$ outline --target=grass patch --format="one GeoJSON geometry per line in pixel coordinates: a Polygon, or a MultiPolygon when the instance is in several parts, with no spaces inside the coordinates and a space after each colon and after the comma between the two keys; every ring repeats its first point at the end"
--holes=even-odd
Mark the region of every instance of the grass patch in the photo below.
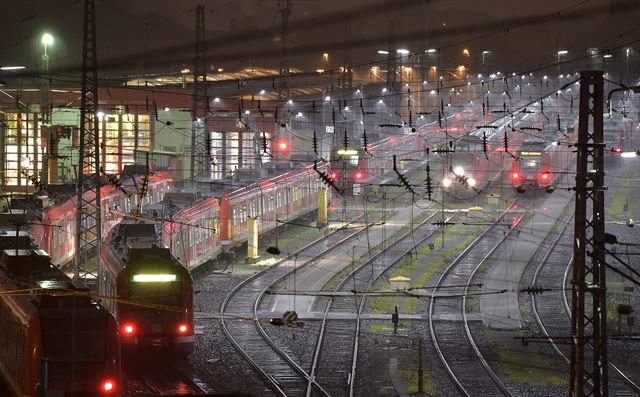
{"type": "MultiPolygon", "coordinates": [[[[402,380],[406,388],[406,391],[410,394],[416,394],[419,392],[418,377],[418,368],[403,369],[399,370],[398,375],[402,380]]],[[[428,370],[423,368],[423,392],[428,395],[438,395],[438,390],[436,386],[434,377],[430,373],[428,370]]]]}
{"type": "MultiPolygon", "coordinates": [[[[463,225],[458,224],[449,227],[445,232],[445,239],[450,239],[457,234],[461,234],[465,236],[452,246],[442,253],[438,253],[428,248],[428,244],[424,244],[418,248],[418,257],[413,257],[406,256],[394,269],[390,278],[398,276],[402,276],[412,278],[411,284],[417,288],[427,286],[436,274],[447,264],[457,256],[458,252],[469,244],[475,237],[480,228],[479,226],[473,226],[470,231],[463,225]],[[427,264],[422,270],[418,270],[421,266],[427,264]]],[[[404,297],[400,296],[391,298],[387,297],[376,297],[370,300],[371,311],[375,313],[386,313],[393,312],[396,305],[400,306],[400,313],[415,313],[415,308],[419,300],[414,297],[404,297]]],[[[440,245],[443,237],[439,236],[432,240],[435,246],[440,245]]],[[[381,287],[385,290],[390,291],[391,287],[388,283],[381,287]]]]}
{"type": "Polygon", "coordinates": [[[554,370],[550,362],[546,356],[525,346],[520,346],[518,341],[513,341],[514,347],[509,346],[494,330],[488,329],[484,329],[484,335],[491,344],[493,353],[497,356],[497,360],[501,363],[504,368],[506,373],[515,383],[522,384],[561,385],[566,385],[567,381],[554,370]]]}

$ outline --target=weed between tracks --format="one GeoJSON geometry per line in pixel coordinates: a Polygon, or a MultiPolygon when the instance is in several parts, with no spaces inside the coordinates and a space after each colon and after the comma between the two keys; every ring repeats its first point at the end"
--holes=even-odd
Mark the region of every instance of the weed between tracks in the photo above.
{"type": "Polygon", "coordinates": [[[566,385],[568,380],[558,375],[552,364],[545,355],[523,346],[519,341],[515,340],[507,342],[504,336],[499,335],[495,330],[484,328],[484,336],[491,346],[491,352],[487,354],[487,358],[493,358],[503,366],[506,374],[510,377],[513,382],[520,384],[553,385],[566,385]]]}

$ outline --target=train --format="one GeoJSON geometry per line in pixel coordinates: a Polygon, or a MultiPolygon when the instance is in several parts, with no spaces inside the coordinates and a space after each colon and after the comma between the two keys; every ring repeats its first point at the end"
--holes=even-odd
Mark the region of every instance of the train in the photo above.
{"type": "Polygon", "coordinates": [[[180,359],[189,355],[193,349],[194,338],[193,283],[189,272],[172,254],[170,250],[161,241],[159,231],[153,222],[124,220],[113,228],[105,240],[100,254],[101,278],[97,284],[105,306],[118,320],[120,327],[120,339],[123,355],[127,358],[139,359],[149,357],[161,359],[180,359]]]}
{"type": "Polygon", "coordinates": [[[73,281],[54,265],[47,253],[35,247],[24,231],[4,230],[0,234],[0,326],[0,372],[12,393],[18,397],[54,396],[100,396],[117,395],[119,391],[121,366],[118,324],[113,316],[98,301],[91,297],[89,290],[73,281]]]}
{"type": "MultiPolygon", "coordinates": [[[[76,217],[77,197],[69,197],[42,210],[42,214],[39,220],[32,222],[31,233],[33,240],[38,247],[48,252],[53,263],[57,266],[62,267],[71,262],[75,254],[76,224],[76,217]]],[[[139,198],[135,192],[143,177],[137,176],[122,181],[122,187],[118,188],[110,184],[100,188],[101,198],[102,235],[106,236],[109,232],[122,218],[123,214],[136,208],[139,198]]],[[[147,193],[142,204],[152,204],[162,201],[166,192],[172,188],[173,181],[169,173],[164,171],[160,171],[152,173],[148,180],[147,193]]],[[[85,199],[91,201],[95,196],[91,191],[85,194],[85,199]]]]}
{"type": "Polygon", "coordinates": [[[410,133],[389,136],[377,142],[368,145],[357,150],[353,149],[337,148],[332,154],[330,175],[340,189],[346,192],[358,193],[360,185],[370,178],[378,176],[393,169],[394,153],[396,157],[396,167],[400,170],[406,167],[409,160],[422,158],[426,153],[427,144],[422,133],[410,133]]]}
{"type": "Polygon", "coordinates": [[[517,157],[513,161],[513,165],[511,175],[511,180],[514,187],[518,192],[523,193],[532,189],[534,190],[542,188],[548,192],[552,192],[556,186],[562,182],[570,166],[570,159],[572,155],[571,148],[552,142],[531,139],[523,142],[517,153],[517,157]]]}
{"type": "Polygon", "coordinates": [[[318,208],[317,197],[318,191],[325,188],[319,173],[327,175],[330,171],[328,163],[318,163],[260,180],[245,187],[222,193],[219,200],[215,197],[200,197],[198,192],[176,192],[168,194],[165,198],[165,206],[168,210],[169,216],[164,218],[162,230],[162,240],[182,265],[191,270],[217,257],[221,252],[225,252],[248,241],[248,221],[252,218],[259,219],[259,232],[264,233],[274,229],[281,222],[289,221],[318,208]]]}

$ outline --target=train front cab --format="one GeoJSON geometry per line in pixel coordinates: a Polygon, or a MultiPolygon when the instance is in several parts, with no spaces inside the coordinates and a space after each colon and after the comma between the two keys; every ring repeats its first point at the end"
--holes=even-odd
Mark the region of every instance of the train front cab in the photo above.
{"type": "Polygon", "coordinates": [[[117,289],[119,294],[118,313],[123,353],[127,358],[143,359],[150,355],[162,358],[183,358],[192,352],[194,340],[193,317],[193,299],[192,280],[188,270],[178,263],[167,248],[155,248],[149,249],[130,249],[126,267],[118,274],[117,289]]]}
{"type": "Polygon", "coordinates": [[[64,394],[49,394],[64,396],[90,396],[115,395],[120,386],[120,352],[117,323],[108,311],[86,297],[78,296],[52,297],[44,299],[40,311],[40,323],[42,330],[42,356],[46,358],[48,379],[47,388],[51,391],[64,391],[64,394]]]}

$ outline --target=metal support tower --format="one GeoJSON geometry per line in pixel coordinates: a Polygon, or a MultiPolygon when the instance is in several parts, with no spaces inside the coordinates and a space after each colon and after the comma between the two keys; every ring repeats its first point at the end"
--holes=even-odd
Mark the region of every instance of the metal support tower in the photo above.
{"type": "Polygon", "coordinates": [[[78,169],[77,202],[77,214],[75,250],[75,269],[74,278],[77,280],[91,273],[88,260],[90,253],[95,255],[98,274],[100,280],[99,252],[102,238],[101,233],[99,140],[96,121],[97,117],[98,92],[97,83],[96,25],[95,0],[84,0],[83,45],[83,63],[81,97],[80,141],[78,169]]]}
{"type": "Polygon", "coordinates": [[[397,62],[395,44],[395,25],[392,19],[389,21],[388,36],[388,47],[387,72],[387,76],[386,85],[388,89],[392,90],[396,87],[397,71],[397,62]]]}
{"type": "Polygon", "coordinates": [[[606,275],[604,241],[605,228],[604,211],[604,174],[603,111],[603,71],[582,71],[580,81],[580,102],[579,125],[577,148],[576,193],[573,259],[572,294],[572,339],[569,396],[608,396],[606,288],[606,275]],[[587,311],[587,294],[591,294],[591,308],[587,311]],[[591,216],[586,215],[590,206],[592,212],[591,216]],[[587,343],[591,343],[593,348],[586,348],[587,343]]]}
{"type": "Polygon", "coordinates": [[[209,159],[206,159],[208,138],[206,136],[209,132],[207,126],[207,121],[209,105],[207,89],[206,72],[207,65],[206,60],[205,21],[205,9],[203,4],[196,7],[196,46],[194,68],[194,88],[192,106],[192,128],[191,151],[191,171],[190,176],[192,182],[200,178],[209,178],[209,159]]]}
{"type": "Polygon", "coordinates": [[[287,77],[289,73],[288,53],[289,49],[289,16],[291,15],[293,6],[292,0],[279,0],[279,9],[278,11],[281,15],[281,32],[280,36],[281,52],[281,58],[279,86],[278,93],[279,97],[289,97],[289,91],[287,77]]]}

